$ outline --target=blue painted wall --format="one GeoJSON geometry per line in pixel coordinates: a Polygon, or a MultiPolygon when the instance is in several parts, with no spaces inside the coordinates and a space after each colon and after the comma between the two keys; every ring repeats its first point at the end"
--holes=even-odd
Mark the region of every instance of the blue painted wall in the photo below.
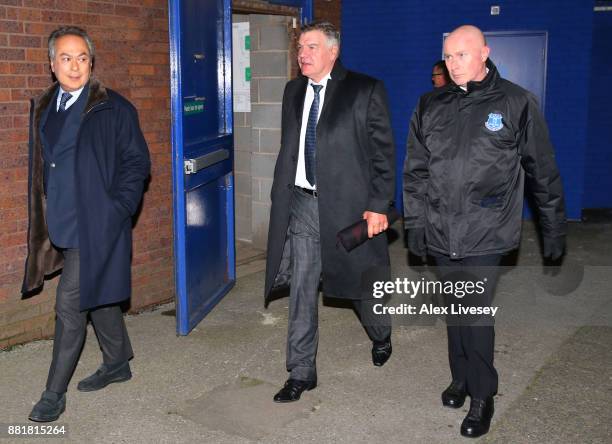
{"type": "Polygon", "coordinates": [[[612,55],[612,11],[596,12],[593,18],[594,22],[591,70],[588,128],[588,141],[586,155],[583,206],[585,208],[612,208],[612,63],[609,59],[612,55]]]}
{"type": "MultiPolygon", "coordinates": [[[[364,72],[384,80],[389,94],[394,132],[398,155],[398,174],[400,178],[405,151],[409,119],[419,96],[431,89],[430,76],[431,65],[441,57],[442,35],[463,24],[473,24],[486,31],[548,30],[548,54],[546,104],[545,111],[564,184],[568,217],[574,219],[580,218],[583,201],[584,178],[589,114],[589,90],[593,20],[593,2],[588,0],[509,0],[505,1],[461,0],[443,0],[436,2],[421,0],[348,0],[342,3],[342,61],[350,69],[364,72]],[[490,16],[490,4],[501,5],[501,15],[490,16]]],[[[402,186],[398,180],[398,198],[402,186]]]]}

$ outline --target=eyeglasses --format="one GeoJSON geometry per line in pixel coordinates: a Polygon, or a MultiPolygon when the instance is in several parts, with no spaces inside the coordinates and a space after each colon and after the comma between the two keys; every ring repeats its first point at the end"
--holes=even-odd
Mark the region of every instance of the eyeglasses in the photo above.
{"type": "Polygon", "coordinates": [[[441,76],[444,74],[442,73],[432,73],[432,77],[437,76],[441,76]]]}

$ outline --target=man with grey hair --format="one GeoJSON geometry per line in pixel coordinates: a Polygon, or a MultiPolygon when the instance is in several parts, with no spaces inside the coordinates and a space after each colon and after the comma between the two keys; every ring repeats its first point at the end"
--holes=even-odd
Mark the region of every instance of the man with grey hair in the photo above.
{"type": "Polygon", "coordinates": [[[275,402],[289,402],[298,400],[303,391],[315,388],[317,383],[316,356],[318,345],[318,292],[322,276],[322,290],[326,295],[351,301],[373,343],[371,354],[374,365],[382,366],[391,355],[391,329],[389,317],[372,314],[372,294],[362,289],[361,280],[367,277],[371,267],[388,268],[389,260],[386,235],[380,234],[388,228],[387,214],[394,197],[394,147],[386,94],[382,82],[368,76],[346,70],[339,61],[339,36],[332,24],[319,22],[302,27],[298,45],[298,59],[301,75],[287,83],[283,96],[281,146],[275,169],[271,195],[272,204],[269,229],[265,294],[267,306],[272,289],[290,281],[289,310],[286,365],[290,375],[284,386],[274,397],[275,402]],[[367,220],[369,241],[349,252],[337,247],[336,236],[338,231],[360,219],[367,220]]]}
{"type": "Polygon", "coordinates": [[[141,131],[136,110],[126,99],[103,85],[91,75],[95,53],[92,40],[83,29],[71,26],[58,28],[49,35],[48,44],[50,67],[58,81],[32,102],[30,121],[28,207],[29,213],[28,248],[22,292],[28,297],[42,287],[45,277],[61,270],[55,305],[56,319],[52,358],[45,390],[28,417],[31,421],[48,422],[57,420],[65,409],[67,388],[84,344],[88,314],[91,319],[103,354],[103,363],[93,375],[79,382],[77,389],[81,391],[99,390],[111,383],[126,381],[132,377],[128,361],[133,355],[122,312],[118,304],[129,300],[131,291],[130,270],[132,218],[138,208],[150,169],[148,148],[141,131]]]}

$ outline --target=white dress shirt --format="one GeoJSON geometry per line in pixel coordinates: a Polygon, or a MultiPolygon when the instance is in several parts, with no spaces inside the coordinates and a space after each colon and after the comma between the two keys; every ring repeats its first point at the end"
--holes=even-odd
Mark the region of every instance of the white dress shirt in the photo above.
{"type": "MultiPolygon", "coordinates": [[[[75,91],[69,92],[72,96],[66,103],[65,108],[66,110],[73,104],[77,101],[84,88],[84,86],[79,89],[75,91]]],[[[56,111],[59,111],[61,100],[62,94],[67,91],[64,91],[60,85],[59,92],[57,97],[56,106],[56,111]]]]}
{"type": "Polygon", "coordinates": [[[319,93],[319,106],[317,120],[318,121],[323,107],[327,82],[332,76],[328,73],[320,82],[316,83],[309,79],[305,96],[302,118],[299,145],[298,161],[295,181],[295,185],[304,188],[316,190],[316,186],[313,187],[308,181],[306,177],[304,153],[305,149],[305,139],[309,114],[314,98],[314,91],[311,85],[314,84],[318,84],[323,86],[319,93]]]}

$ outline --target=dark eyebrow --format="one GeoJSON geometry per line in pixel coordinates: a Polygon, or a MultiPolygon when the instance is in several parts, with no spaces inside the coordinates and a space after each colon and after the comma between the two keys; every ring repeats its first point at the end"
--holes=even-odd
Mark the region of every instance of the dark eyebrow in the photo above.
{"type": "MultiPolygon", "coordinates": [[[[87,53],[81,53],[75,56],[76,57],[86,56],[89,57],[89,54],[87,53]]],[[[71,56],[72,58],[72,55],[64,52],[62,53],[60,53],[59,56],[71,56]]]]}

